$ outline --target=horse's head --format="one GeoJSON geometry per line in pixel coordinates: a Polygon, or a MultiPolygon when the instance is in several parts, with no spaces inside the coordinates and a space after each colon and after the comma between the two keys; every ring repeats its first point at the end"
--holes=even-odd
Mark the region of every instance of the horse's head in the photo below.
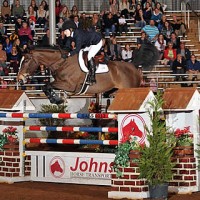
{"type": "Polygon", "coordinates": [[[31,53],[24,55],[21,60],[20,62],[20,66],[17,78],[17,81],[21,84],[23,84],[27,82],[27,78],[33,75],[37,68],[38,68],[39,64],[37,59],[33,57],[33,54],[31,53]]]}

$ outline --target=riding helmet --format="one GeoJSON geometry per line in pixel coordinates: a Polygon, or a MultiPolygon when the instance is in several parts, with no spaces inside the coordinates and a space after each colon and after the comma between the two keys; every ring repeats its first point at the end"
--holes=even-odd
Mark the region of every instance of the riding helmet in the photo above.
{"type": "Polygon", "coordinates": [[[77,28],[75,23],[71,20],[68,20],[64,22],[62,26],[62,31],[64,31],[68,29],[76,29],[77,28]]]}

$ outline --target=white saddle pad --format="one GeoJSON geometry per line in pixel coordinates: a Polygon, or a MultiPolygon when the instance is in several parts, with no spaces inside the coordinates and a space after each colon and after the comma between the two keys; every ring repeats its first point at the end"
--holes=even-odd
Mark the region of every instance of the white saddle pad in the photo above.
{"type": "MultiPolygon", "coordinates": [[[[86,73],[90,72],[89,71],[87,67],[84,62],[83,57],[83,52],[85,51],[81,50],[80,51],[78,57],[79,62],[81,70],[86,73]]],[[[96,74],[103,73],[105,73],[109,71],[108,66],[105,64],[98,63],[100,64],[97,66],[96,74]]]]}

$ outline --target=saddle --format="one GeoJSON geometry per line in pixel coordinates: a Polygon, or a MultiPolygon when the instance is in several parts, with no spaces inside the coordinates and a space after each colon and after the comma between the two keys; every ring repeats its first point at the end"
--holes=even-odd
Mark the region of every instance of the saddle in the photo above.
{"type": "MultiPolygon", "coordinates": [[[[108,67],[105,60],[104,55],[96,55],[94,58],[95,63],[96,67],[97,68],[95,73],[97,74],[100,73],[105,73],[109,71],[108,67]]],[[[88,51],[84,51],[82,50],[84,49],[80,50],[78,57],[79,62],[81,70],[86,73],[88,73],[89,72],[88,67],[88,51]]]]}

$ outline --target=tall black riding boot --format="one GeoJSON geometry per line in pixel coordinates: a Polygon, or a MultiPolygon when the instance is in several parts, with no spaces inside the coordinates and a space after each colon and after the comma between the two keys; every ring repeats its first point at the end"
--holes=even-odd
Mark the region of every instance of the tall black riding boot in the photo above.
{"type": "Polygon", "coordinates": [[[89,71],[90,69],[91,79],[91,83],[96,83],[95,72],[96,72],[96,68],[94,60],[94,58],[91,58],[89,61],[90,68],[89,71]]]}

